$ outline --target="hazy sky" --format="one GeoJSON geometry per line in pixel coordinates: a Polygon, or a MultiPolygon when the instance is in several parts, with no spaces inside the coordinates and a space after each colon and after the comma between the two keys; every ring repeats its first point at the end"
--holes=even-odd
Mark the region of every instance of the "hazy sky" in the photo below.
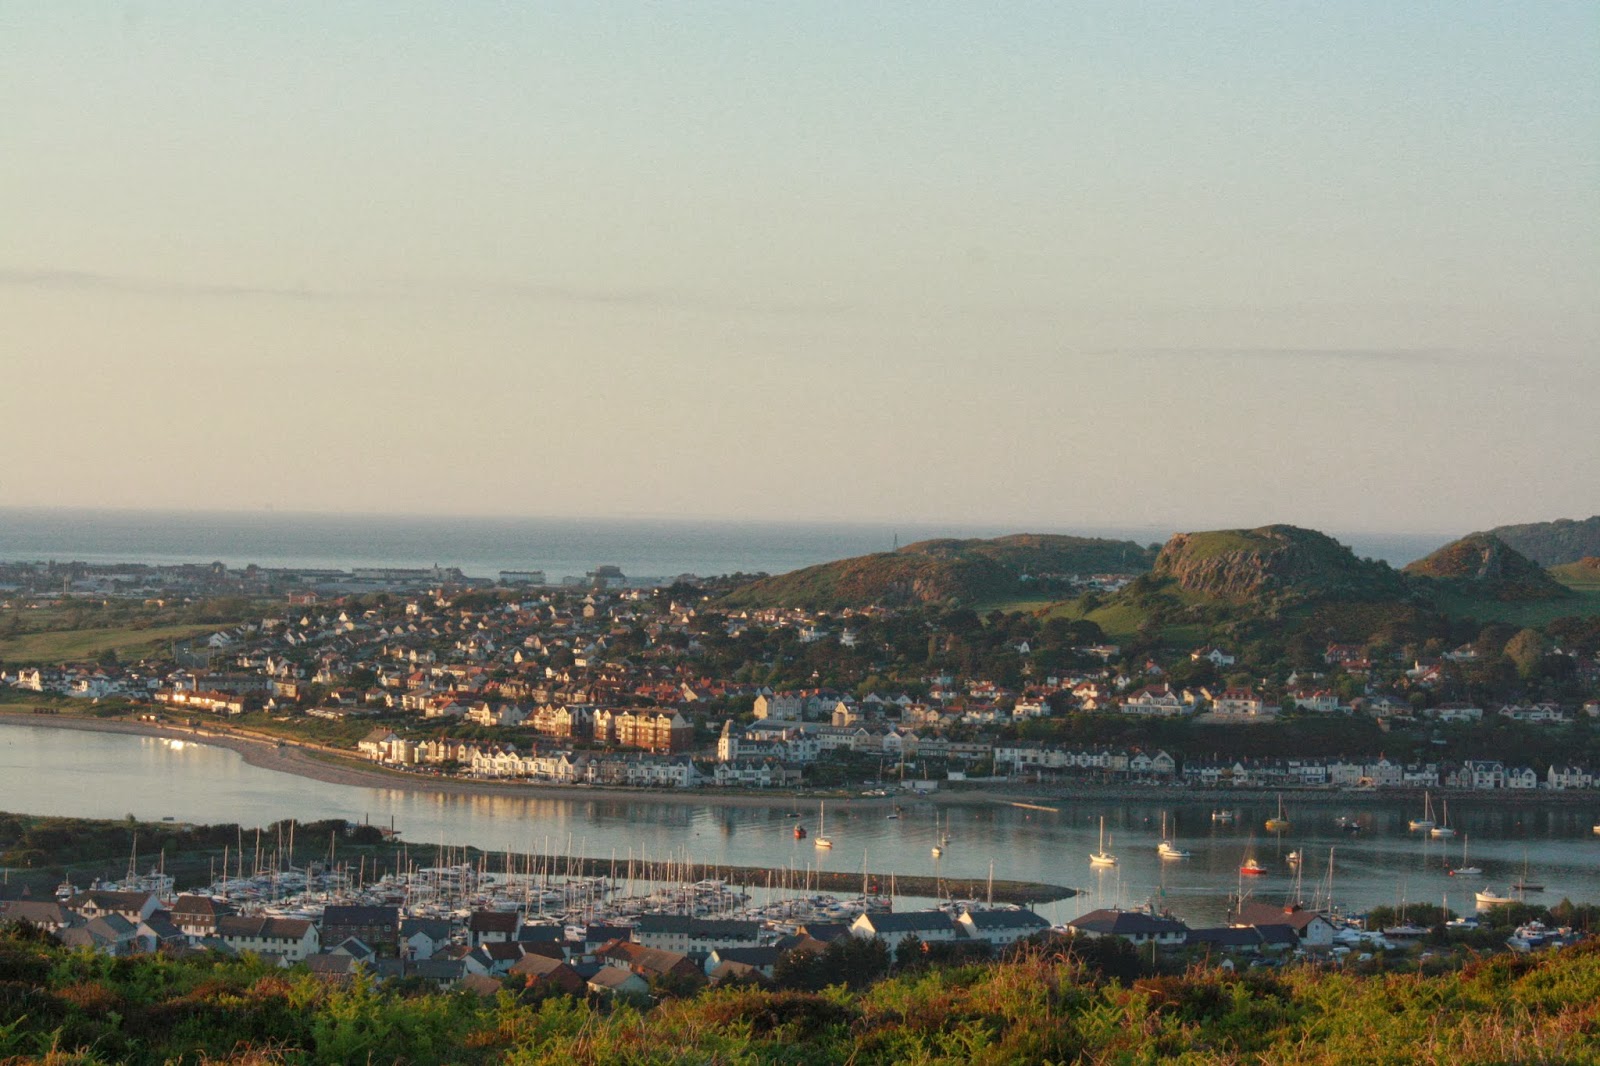
{"type": "Polygon", "coordinates": [[[717,3],[130,3],[0,0],[0,348],[7,409],[0,426],[0,505],[964,521],[1047,527],[1148,524],[1195,528],[1289,521],[1331,529],[1462,530],[1600,511],[1600,18],[1591,0],[1565,3],[717,3]]]}

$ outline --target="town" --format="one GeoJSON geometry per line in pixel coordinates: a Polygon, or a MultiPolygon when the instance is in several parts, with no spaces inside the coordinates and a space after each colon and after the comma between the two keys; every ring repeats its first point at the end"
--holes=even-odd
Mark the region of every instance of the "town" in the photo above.
{"type": "MultiPolygon", "coordinates": [[[[134,614],[224,602],[234,620],[166,645],[155,656],[0,667],[12,703],[40,698],[34,709],[78,708],[313,743],[399,771],[556,785],[662,788],[977,788],[989,783],[1172,785],[1206,788],[1443,789],[1564,792],[1595,789],[1600,651],[1554,645],[1539,651],[1535,675],[1514,668],[1516,630],[1489,625],[1478,640],[1461,645],[1330,642],[1270,661],[1246,658],[1242,649],[1161,641],[1115,646],[1093,623],[960,609],[874,607],[833,611],[721,606],[726,579],[635,587],[617,567],[597,567],[574,585],[545,586],[538,571],[503,572],[498,582],[472,581],[449,569],[320,571],[13,563],[4,570],[4,623],[12,631],[43,612],[134,614]]],[[[1083,588],[1117,588],[1123,577],[1065,575],[1083,588]]]]}

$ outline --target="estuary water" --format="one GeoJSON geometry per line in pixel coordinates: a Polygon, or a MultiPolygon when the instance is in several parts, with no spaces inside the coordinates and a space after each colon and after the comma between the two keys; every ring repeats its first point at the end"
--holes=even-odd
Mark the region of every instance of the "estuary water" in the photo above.
{"type": "Polygon", "coordinates": [[[1406,830],[1407,819],[1421,815],[1412,802],[1363,795],[1344,808],[1286,802],[1291,830],[1268,835],[1262,824],[1276,810],[1269,799],[1229,797],[1164,801],[1159,792],[1133,802],[1090,797],[1046,802],[1055,812],[996,805],[941,805],[908,796],[897,819],[882,808],[833,803],[822,813],[813,801],[744,807],[574,794],[570,799],[448,795],[325,783],[252,766],[231,750],[188,742],[0,722],[0,810],[69,816],[265,825],[283,818],[392,822],[406,840],[474,846],[495,851],[574,853],[600,858],[690,859],[697,863],[812,869],[944,875],[962,894],[994,876],[1074,886],[1083,894],[1040,909],[1050,921],[1065,921],[1096,907],[1158,900],[1191,923],[1221,921],[1242,860],[1252,854],[1270,871],[1245,883],[1257,899],[1280,902],[1295,888],[1288,852],[1304,851],[1302,894],[1309,899],[1326,876],[1331,848],[1334,857],[1333,898],[1348,911],[1408,901],[1441,902],[1470,912],[1474,888],[1505,888],[1527,870],[1546,890],[1529,901],[1600,901],[1600,838],[1590,832],[1600,806],[1509,806],[1488,796],[1452,798],[1448,815],[1462,835],[1440,842],[1406,830]],[[1087,855],[1097,847],[1102,815],[1118,867],[1091,870],[1087,855]],[[836,846],[827,852],[792,837],[797,819],[815,836],[820,813],[836,846]],[[1162,861],[1156,854],[1163,814],[1188,860],[1162,861]],[[1464,844],[1481,877],[1453,877],[1464,844]],[[1334,824],[1338,815],[1359,819],[1364,831],[1351,836],[1334,824]],[[951,839],[941,859],[930,854],[937,835],[946,826],[951,839]],[[1215,824],[1210,815],[1220,806],[1236,812],[1234,824],[1215,824]]]}

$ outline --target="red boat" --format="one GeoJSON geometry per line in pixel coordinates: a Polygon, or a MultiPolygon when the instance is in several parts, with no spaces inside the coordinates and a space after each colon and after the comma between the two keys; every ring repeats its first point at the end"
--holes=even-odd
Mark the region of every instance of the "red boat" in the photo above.
{"type": "Polygon", "coordinates": [[[1240,874],[1246,876],[1259,876],[1264,875],[1268,872],[1265,867],[1252,857],[1245,860],[1238,870],[1240,874]]]}
{"type": "Polygon", "coordinates": [[[793,831],[794,838],[797,840],[805,839],[807,835],[807,831],[802,825],[796,824],[793,831]]]}

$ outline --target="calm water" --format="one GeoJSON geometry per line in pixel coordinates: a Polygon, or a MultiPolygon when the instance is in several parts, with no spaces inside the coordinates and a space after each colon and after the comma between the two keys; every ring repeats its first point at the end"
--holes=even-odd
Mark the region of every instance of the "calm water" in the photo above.
{"type": "MultiPolygon", "coordinates": [[[[876,551],[933,537],[983,537],[1023,531],[1018,525],[986,527],[939,525],[696,522],[460,517],[443,518],[217,513],[0,509],[0,561],[71,560],[95,563],[138,562],[161,564],[223,562],[231,566],[346,568],[354,566],[458,566],[470,576],[493,577],[502,569],[543,569],[551,580],[583,574],[600,564],[615,564],[631,576],[714,575],[737,572],[781,573],[809,565],[876,551]]],[[[1360,555],[1384,559],[1397,566],[1421,557],[1452,538],[1444,535],[1352,534],[1338,536],[1360,555]]],[[[1133,528],[1043,527],[1028,523],[1024,531],[1113,537],[1145,544],[1165,541],[1174,530],[1152,527],[1133,528]]]]}
{"type": "MultiPolygon", "coordinates": [[[[1307,853],[1306,896],[1325,875],[1329,848],[1336,848],[1334,897],[1349,910],[1418,899],[1470,908],[1472,890],[1485,884],[1501,889],[1521,874],[1525,855],[1534,878],[1548,887],[1535,901],[1600,900],[1600,839],[1590,833],[1600,806],[1511,810],[1485,798],[1451,803],[1451,820],[1469,836],[1470,859],[1486,873],[1464,884],[1446,874],[1446,862],[1459,864],[1462,841],[1431,841],[1406,832],[1406,820],[1421,813],[1398,801],[1339,808],[1289,806],[1294,831],[1274,838],[1260,828],[1272,811],[1266,802],[1233,803],[1240,816],[1232,827],[1211,824],[1211,803],[1064,801],[1058,814],[1005,807],[938,808],[938,818],[948,819],[952,841],[937,870],[931,856],[936,810],[931,804],[907,802],[902,818],[890,821],[882,809],[828,807],[825,827],[837,846],[829,853],[793,840],[790,811],[588,799],[537,799],[449,796],[327,784],[253,767],[229,750],[192,744],[177,749],[157,739],[0,723],[0,810],[88,817],[158,819],[264,825],[282,818],[393,821],[408,841],[468,844],[495,850],[575,852],[601,858],[647,854],[653,859],[689,854],[695,863],[859,870],[864,860],[875,871],[944,875],[959,882],[982,882],[993,860],[996,876],[1071,885],[1086,894],[1042,909],[1046,917],[1062,922],[1097,906],[1138,903],[1157,895],[1189,921],[1220,921],[1241,860],[1249,850],[1272,871],[1251,885],[1258,899],[1281,900],[1293,885],[1284,856],[1297,846],[1307,853]],[[1177,841],[1195,854],[1186,862],[1162,862],[1155,855],[1163,810],[1175,824],[1177,841]],[[1086,857],[1096,847],[1101,814],[1121,864],[1108,872],[1091,871],[1086,857]],[[1369,829],[1353,839],[1332,824],[1338,813],[1356,814],[1369,829]]],[[[808,803],[799,813],[814,835],[818,811],[808,803]]]]}

